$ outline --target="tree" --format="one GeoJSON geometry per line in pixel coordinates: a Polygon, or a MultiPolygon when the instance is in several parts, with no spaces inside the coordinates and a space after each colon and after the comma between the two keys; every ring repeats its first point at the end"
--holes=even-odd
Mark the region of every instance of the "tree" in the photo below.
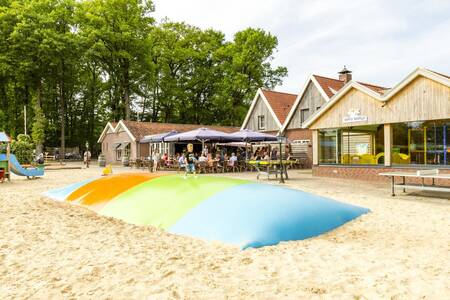
{"type": "Polygon", "coordinates": [[[240,125],[243,116],[248,108],[249,103],[258,88],[263,88],[272,89],[281,83],[283,77],[287,76],[287,69],[283,67],[272,68],[271,63],[273,59],[273,55],[278,43],[277,38],[261,29],[248,28],[235,34],[233,42],[228,43],[223,49],[221,56],[225,62],[223,66],[224,83],[221,89],[222,95],[223,106],[226,110],[226,114],[227,118],[223,122],[230,125],[240,125]]]}
{"type": "Polygon", "coordinates": [[[154,10],[152,1],[134,0],[94,0],[82,2],[80,14],[80,26],[81,34],[90,41],[90,56],[101,64],[106,76],[109,80],[112,91],[111,103],[113,118],[117,120],[123,118],[129,120],[131,116],[132,96],[133,89],[136,85],[134,72],[143,60],[145,51],[145,40],[154,21],[149,14],[154,10]]]}

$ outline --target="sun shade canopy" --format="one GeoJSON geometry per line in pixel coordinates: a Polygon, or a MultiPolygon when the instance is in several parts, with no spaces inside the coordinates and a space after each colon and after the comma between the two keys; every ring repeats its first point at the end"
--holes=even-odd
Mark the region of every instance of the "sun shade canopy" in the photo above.
{"type": "Polygon", "coordinates": [[[165,142],[193,142],[197,141],[206,142],[229,142],[234,141],[230,134],[206,128],[199,128],[194,130],[170,136],[164,139],[165,142]]]}
{"type": "Polygon", "coordinates": [[[165,138],[178,134],[178,131],[173,130],[171,131],[158,134],[150,135],[145,136],[140,142],[141,143],[159,143],[164,141],[165,139],[165,138]]]}
{"type": "Polygon", "coordinates": [[[10,138],[7,136],[5,132],[0,132],[0,142],[10,142],[10,138]]]}
{"type": "Polygon", "coordinates": [[[277,136],[272,135],[264,133],[258,132],[253,131],[248,129],[244,129],[234,133],[231,133],[230,136],[236,140],[233,141],[240,142],[253,142],[272,141],[278,141],[277,136]]]}

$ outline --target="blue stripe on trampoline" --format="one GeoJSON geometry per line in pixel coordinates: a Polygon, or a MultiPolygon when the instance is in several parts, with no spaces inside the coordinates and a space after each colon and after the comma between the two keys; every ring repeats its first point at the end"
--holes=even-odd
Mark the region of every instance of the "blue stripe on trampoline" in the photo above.
{"type": "Polygon", "coordinates": [[[343,203],[301,191],[264,184],[252,183],[233,187],[212,196],[195,207],[168,230],[173,233],[187,235],[208,240],[214,240],[237,245],[244,249],[250,247],[259,247],[278,244],[280,241],[299,240],[316,236],[331,230],[369,211],[368,209],[343,203]]]}
{"type": "Polygon", "coordinates": [[[46,197],[59,201],[65,201],[68,196],[73,192],[86,184],[98,179],[99,178],[95,178],[91,179],[85,180],[84,181],[72,184],[63,188],[51,190],[44,193],[42,194],[46,197]]]}

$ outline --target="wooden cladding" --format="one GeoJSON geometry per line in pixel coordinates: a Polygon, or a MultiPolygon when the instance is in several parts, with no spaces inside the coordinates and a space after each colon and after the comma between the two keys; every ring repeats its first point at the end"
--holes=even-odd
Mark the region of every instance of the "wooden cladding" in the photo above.
{"type": "Polygon", "coordinates": [[[450,87],[424,77],[419,76],[390,99],[386,102],[381,102],[366,94],[356,89],[352,89],[330,108],[315,122],[311,125],[311,129],[339,128],[343,127],[367,125],[419,121],[420,120],[437,120],[450,118],[450,87]],[[361,116],[367,117],[365,121],[348,123],[343,122],[345,118],[356,111],[361,116]]]}

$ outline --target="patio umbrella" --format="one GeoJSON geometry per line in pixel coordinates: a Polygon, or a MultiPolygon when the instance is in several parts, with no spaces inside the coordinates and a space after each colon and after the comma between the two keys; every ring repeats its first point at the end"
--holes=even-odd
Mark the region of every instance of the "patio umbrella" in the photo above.
{"type": "Polygon", "coordinates": [[[10,142],[10,139],[6,133],[2,132],[0,132],[0,142],[10,142]]]}
{"type": "MultiPolygon", "coordinates": [[[[141,143],[148,143],[150,144],[163,142],[165,138],[173,135],[178,134],[178,131],[174,130],[171,131],[162,133],[151,135],[144,136],[143,140],[142,138],[140,142],[141,143]]],[[[153,155],[153,147],[154,146],[150,145],[150,157],[154,156],[153,155]]]]}
{"type": "MultiPolygon", "coordinates": [[[[244,129],[237,132],[230,134],[230,137],[234,138],[234,141],[249,143],[254,142],[272,141],[276,141],[278,140],[277,136],[272,135],[260,132],[256,132],[248,129],[244,129]]],[[[245,151],[245,157],[247,161],[247,151],[245,151]]]]}
{"type": "Polygon", "coordinates": [[[244,129],[230,134],[228,135],[233,138],[233,141],[240,142],[247,142],[245,143],[253,142],[272,141],[276,141],[278,140],[277,136],[264,133],[260,132],[256,132],[248,129],[244,129]]]}
{"type": "Polygon", "coordinates": [[[164,142],[191,142],[200,141],[202,144],[202,149],[204,149],[204,142],[223,142],[234,141],[230,136],[230,134],[206,128],[198,128],[190,131],[177,134],[164,138],[164,142]]]}
{"type": "Polygon", "coordinates": [[[173,130],[171,131],[162,133],[151,135],[144,136],[144,137],[145,138],[141,139],[140,143],[158,143],[163,142],[165,138],[173,135],[178,134],[178,131],[173,130]]]}

